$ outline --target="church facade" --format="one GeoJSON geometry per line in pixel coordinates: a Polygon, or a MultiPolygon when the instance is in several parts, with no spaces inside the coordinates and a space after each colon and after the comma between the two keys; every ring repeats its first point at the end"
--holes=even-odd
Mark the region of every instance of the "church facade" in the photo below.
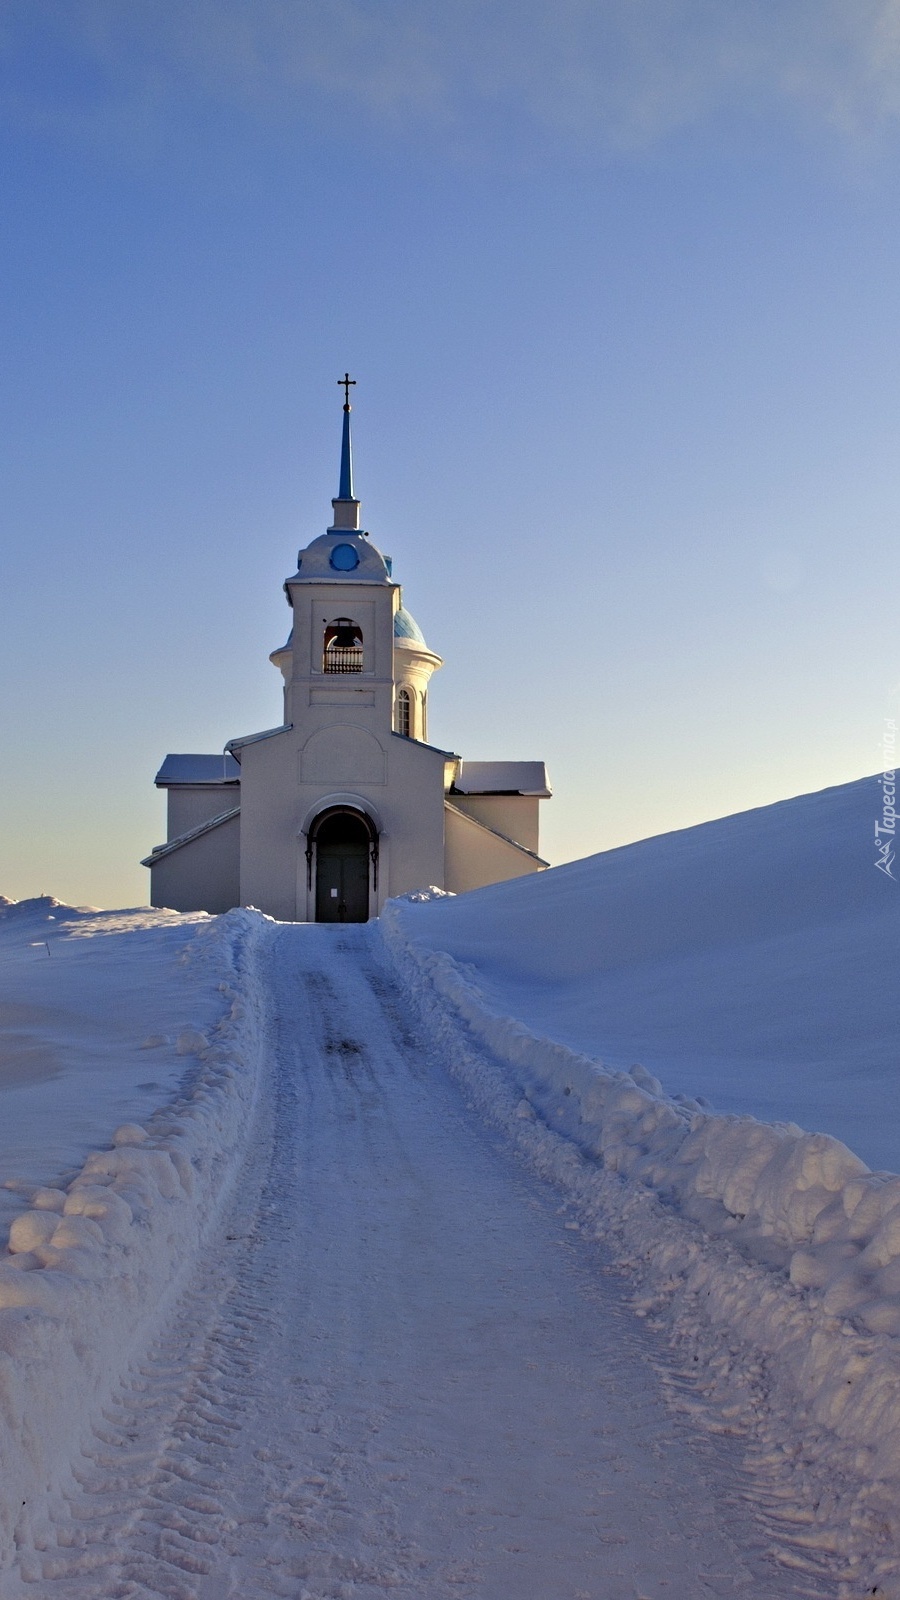
{"type": "Polygon", "coordinates": [[[442,665],[405,607],[390,565],[360,526],[360,503],[354,496],[350,428],[349,378],[345,383],[340,483],[331,526],[298,554],[297,570],[283,585],[294,621],[287,642],[269,657],[284,679],[283,720],[273,728],[230,740],[222,754],[170,754],[156,775],[156,785],[168,793],[168,838],[143,861],[151,873],[151,905],[221,912],[237,905],[252,905],[282,921],[366,921],[389,897],[434,885],[457,893],[545,868],[538,851],[538,803],[550,794],[543,762],[471,762],[428,743],[428,689],[432,673],[442,665]]]}

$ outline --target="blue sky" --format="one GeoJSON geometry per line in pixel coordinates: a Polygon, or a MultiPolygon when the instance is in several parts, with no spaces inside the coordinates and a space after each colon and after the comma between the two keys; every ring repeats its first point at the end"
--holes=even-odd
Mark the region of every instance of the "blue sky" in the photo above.
{"type": "Polygon", "coordinates": [[[110,905],[147,898],[139,857],[164,836],[163,803],[151,780],[166,750],[218,749],[228,738],[278,721],[281,680],[266,658],[290,622],[280,587],[298,549],[326,526],[337,483],[341,372],[355,374],[355,469],[365,525],[394,562],[408,605],[447,664],[432,686],[431,737],[471,758],[547,758],[557,794],[545,809],[544,851],[554,862],[877,770],[883,721],[900,705],[900,451],[900,3],[789,0],[778,6],[695,0],[526,0],[521,3],[238,0],[9,0],[0,13],[2,537],[6,580],[0,589],[0,718],[7,769],[0,800],[0,892],[110,905]]]}

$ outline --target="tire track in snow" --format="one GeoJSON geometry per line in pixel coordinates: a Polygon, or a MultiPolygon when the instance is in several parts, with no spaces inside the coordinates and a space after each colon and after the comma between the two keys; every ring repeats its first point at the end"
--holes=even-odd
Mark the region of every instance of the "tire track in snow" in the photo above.
{"type": "Polygon", "coordinates": [[[283,1596],[298,1600],[448,1600],[658,1600],[730,1595],[779,1600],[812,1592],[769,1559],[765,1535],[740,1502],[747,1488],[729,1442],[677,1424],[664,1406],[656,1373],[661,1353],[628,1310],[597,1249],[566,1224],[572,1213],[510,1159],[507,1146],[478,1124],[441,1066],[425,1054],[396,991],[371,956],[371,930],[280,929],[273,964],[273,1091],[260,1118],[231,1212],[168,1328],[96,1432],[48,1548],[27,1571],[24,1592],[40,1600],[207,1600],[283,1596]]]}

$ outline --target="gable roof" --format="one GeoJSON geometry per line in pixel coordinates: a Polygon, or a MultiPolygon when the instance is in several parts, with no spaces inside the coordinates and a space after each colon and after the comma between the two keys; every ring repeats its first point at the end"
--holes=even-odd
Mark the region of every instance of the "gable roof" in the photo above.
{"type": "MultiPolygon", "coordinates": [[[[227,753],[238,752],[246,746],[271,738],[292,730],[293,724],[283,724],[249,735],[235,738],[229,741],[225,748],[227,753]]],[[[237,759],[239,771],[239,755],[237,759]]]]}
{"type": "Polygon", "coordinates": [[[539,761],[509,762],[490,762],[462,760],[453,784],[453,791],[462,794],[517,794],[547,798],[552,794],[544,763],[539,761]]]}
{"type": "Polygon", "coordinates": [[[220,754],[168,754],[156,776],[155,783],[158,788],[181,785],[212,785],[237,784],[240,780],[240,766],[230,753],[220,754]]]}

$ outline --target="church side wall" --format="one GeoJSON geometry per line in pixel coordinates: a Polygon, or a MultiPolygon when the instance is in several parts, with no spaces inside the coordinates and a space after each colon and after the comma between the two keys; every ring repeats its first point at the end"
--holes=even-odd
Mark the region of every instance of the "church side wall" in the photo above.
{"type": "Polygon", "coordinates": [[[238,804],[240,800],[240,785],[230,783],[219,785],[181,785],[168,787],[167,824],[167,839],[174,839],[238,804]]]}
{"type": "Polygon", "coordinates": [[[476,795],[472,796],[452,794],[450,798],[453,806],[521,844],[527,849],[539,852],[539,798],[534,796],[510,795],[476,795]]]}
{"type": "Polygon", "coordinates": [[[224,912],[241,903],[239,876],[241,819],[239,815],[162,858],[151,866],[151,905],[179,911],[206,911],[213,914],[224,912]]]}
{"type": "Polygon", "coordinates": [[[241,754],[242,840],[240,869],[241,903],[254,906],[278,920],[297,921],[297,862],[296,837],[300,824],[300,801],[297,782],[298,740],[292,731],[244,748],[241,754]]]}
{"type": "Polygon", "coordinates": [[[453,803],[445,807],[445,887],[456,894],[541,870],[533,858],[490,833],[474,819],[452,808],[453,803]]]}
{"type": "Polygon", "coordinates": [[[444,888],[444,754],[414,741],[391,734],[388,743],[390,787],[384,819],[390,858],[390,869],[379,886],[379,909],[387,898],[431,886],[444,888]]]}

